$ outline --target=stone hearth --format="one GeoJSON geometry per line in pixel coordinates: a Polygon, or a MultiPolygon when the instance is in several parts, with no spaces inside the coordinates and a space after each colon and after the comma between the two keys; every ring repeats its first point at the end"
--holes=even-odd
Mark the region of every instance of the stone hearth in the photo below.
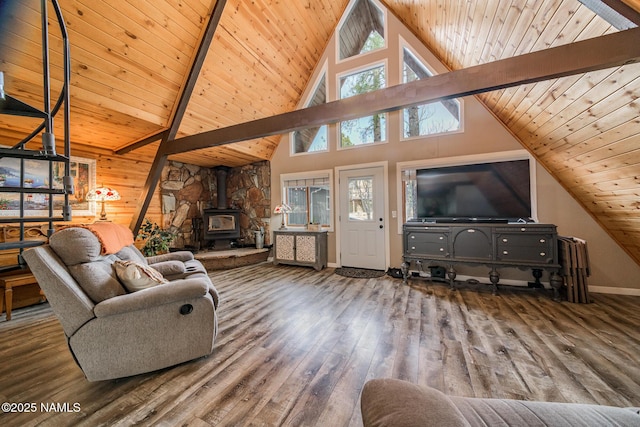
{"type": "Polygon", "coordinates": [[[220,270],[224,270],[258,263],[266,261],[269,257],[270,249],[266,248],[261,249],[251,248],[236,248],[238,249],[201,251],[194,255],[204,266],[209,271],[220,270]]]}

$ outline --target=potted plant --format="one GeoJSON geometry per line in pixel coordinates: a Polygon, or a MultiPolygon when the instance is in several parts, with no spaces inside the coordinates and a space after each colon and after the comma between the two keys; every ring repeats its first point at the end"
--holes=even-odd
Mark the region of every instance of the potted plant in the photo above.
{"type": "Polygon", "coordinates": [[[162,229],[158,224],[152,222],[148,219],[146,217],[136,237],[144,241],[144,246],[142,246],[141,251],[144,256],[148,257],[169,252],[169,246],[175,237],[175,234],[171,231],[162,229]]]}

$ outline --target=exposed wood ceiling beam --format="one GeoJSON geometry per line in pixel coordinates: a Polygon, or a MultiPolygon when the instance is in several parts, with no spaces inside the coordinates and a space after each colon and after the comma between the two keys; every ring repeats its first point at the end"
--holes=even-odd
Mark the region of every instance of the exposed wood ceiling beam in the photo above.
{"type": "Polygon", "coordinates": [[[366,116],[378,112],[387,112],[421,104],[476,94],[515,86],[603,69],[640,61],[640,27],[578,42],[463,69],[349,98],[202,133],[177,139],[162,145],[159,150],[163,156],[259,138],[366,116]]]}
{"type": "Polygon", "coordinates": [[[135,235],[139,230],[160,178],[162,170],[167,160],[167,156],[164,149],[175,137],[177,133],[190,99],[215,33],[226,4],[226,0],[217,0],[214,7],[210,18],[190,71],[183,91],[181,95],[171,124],[167,132],[164,133],[146,181],[143,187],[142,196],[138,201],[134,215],[130,226],[135,235]]]}
{"type": "Polygon", "coordinates": [[[169,133],[169,129],[165,129],[158,132],[140,140],[136,141],[121,148],[115,151],[115,154],[123,155],[134,150],[145,146],[149,144],[160,140],[166,137],[169,133]]]}

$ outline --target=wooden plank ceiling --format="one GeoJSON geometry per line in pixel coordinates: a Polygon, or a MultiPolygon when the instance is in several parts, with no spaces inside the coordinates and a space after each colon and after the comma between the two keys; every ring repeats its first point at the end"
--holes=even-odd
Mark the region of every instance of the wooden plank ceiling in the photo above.
{"type": "MultiPolygon", "coordinates": [[[[71,134],[73,143],[84,151],[93,146],[116,151],[169,128],[215,0],[119,0],[111,3],[88,0],[60,0],[71,41],[72,68],[71,107],[71,134]]],[[[479,96],[486,106],[640,264],[640,65],[636,64],[486,93],[479,96]]],[[[179,138],[293,110],[348,2],[344,0],[251,1],[228,0],[178,133],[179,138]]],[[[452,70],[459,69],[618,31],[577,0],[445,0],[431,1],[387,0],[382,2],[401,20],[452,70]]],[[[40,57],[39,0],[0,3],[0,70],[5,74],[5,91],[35,106],[42,106],[40,57]]],[[[276,136],[171,156],[172,159],[205,166],[238,166],[270,158],[281,137],[276,136]]],[[[0,145],[12,145],[33,128],[34,120],[0,117],[0,145]]],[[[54,95],[60,89],[61,57],[55,50],[62,44],[55,29],[51,37],[53,86],[54,95]]],[[[134,152],[152,159],[158,144],[148,144],[134,152]]],[[[640,0],[625,0],[626,4],[639,11],[640,0]]]]}

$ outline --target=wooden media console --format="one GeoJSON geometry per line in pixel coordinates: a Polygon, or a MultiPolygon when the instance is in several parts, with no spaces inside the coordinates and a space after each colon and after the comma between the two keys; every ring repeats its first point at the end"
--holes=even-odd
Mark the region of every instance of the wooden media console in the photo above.
{"type": "Polygon", "coordinates": [[[522,269],[532,269],[536,284],[542,285],[539,281],[543,270],[550,270],[550,283],[554,291],[554,299],[559,299],[559,292],[563,282],[558,272],[560,268],[558,261],[558,237],[555,225],[534,223],[453,223],[410,222],[403,225],[403,261],[402,268],[403,278],[406,284],[412,262],[433,265],[446,265],[450,287],[454,288],[456,274],[455,264],[484,265],[491,267],[489,278],[495,294],[500,277],[497,269],[501,267],[514,267],[522,269]]]}

